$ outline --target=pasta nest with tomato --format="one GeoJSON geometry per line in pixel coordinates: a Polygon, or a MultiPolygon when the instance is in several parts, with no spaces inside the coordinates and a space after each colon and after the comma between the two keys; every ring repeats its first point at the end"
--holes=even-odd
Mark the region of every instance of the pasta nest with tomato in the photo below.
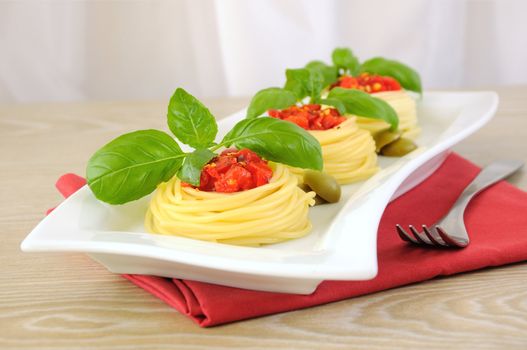
{"type": "MultiPolygon", "coordinates": [[[[301,237],[308,233],[312,226],[308,216],[308,207],[314,205],[315,192],[305,192],[298,187],[298,180],[284,164],[268,163],[270,177],[265,181],[265,172],[257,171],[253,172],[248,165],[252,162],[246,157],[241,160],[237,160],[215,179],[203,178],[217,173],[207,170],[207,165],[202,172],[200,187],[191,186],[183,182],[176,176],[166,182],[159,185],[152,198],[145,219],[145,226],[149,232],[167,235],[174,235],[189,238],[236,245],[255,246],[280,242],[301,237]]],[[[251,151],[244,153],[252,157],[257,156],[251,151]]],[[[218,159],[214,159],[210,164],[217,164],[218,159]]],[[[257,166],[263,168],[261,164],[257,166]]]]}
{"type": "MultiPolygon", "coordinates": [[[[312,104],[299,107],[293,106],[281,111],[269,110],[269,116],[293,122],[307,130],[318,140],[321,146],[325,172],[335,177],[339,184],[347,184],[363,180],[368,178],[378,171],[376,149],[374,140],[369,132],[360,128],[357,122],[357,117],[341,116],[337,109],[327,106],[312,104]]],[[[293,173],[302,178],[303,169],[293,169],[293,173]]]]}
{"type": "MultiPolygon", "coordinates": [[[[399,129],[402,133],[402,136],[411,139],[415,139],[419,134],[421,130],[418,125],[416,101],[409,93],[405,91],[395,79],[387,76],[371,75],[367,73],[363,73],[357,77],[345,76],[340,77],[339,80],[333,87],[340,87],[360,90],[368,93],[372,96],[380,99],[388,103],[395,111],[399,119],[399,129]]],[[[390,129],[390,125],[384,121],[377,119],[368,118],[363,116],[357,116],[357,122],[360,127],[369,131],[374,135],[379,132],[390,129]]]]}

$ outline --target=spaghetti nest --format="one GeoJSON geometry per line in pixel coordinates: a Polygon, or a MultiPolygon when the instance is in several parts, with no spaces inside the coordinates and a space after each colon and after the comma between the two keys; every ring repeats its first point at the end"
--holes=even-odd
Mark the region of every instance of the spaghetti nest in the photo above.
{"type": "Polygon", "coordinates": [[[146,213],[145,226],[150,232],[229,244],[255,246],[280,242],[301,237],[311,231],[311,224],[308,218],[308,207],[314,205],[315,192],[305,192],[298,187],[298,181],[285,165],[278,164],[270,164],[274,168],[273,175],[269,183],[249,190],[231,193],[222,193],[201,191],[192,187],[182,186],[182,182],[176,177],[158,186],[146,213]]]}
{"type": "MultiPolygon", "coordinates": [[[[407,138],[414,139],[419,135],[420,129],[418,123],[415,100],[409,94],[403,90],[399,90],[397,91],[390,91],[375,93],[372,96],[383,100],[389,104],[395,111],[399,119],[399,129],[403,132],[402,136],[407,138]]],[[[374,135],[380,131],[386,130],[389,128],[389,124],[381,120],[362,117],[358,117],[357,121],[360,127],[369,131],[374,135]]]]}
{"type": "Polygon", "coordinates": [[[319,141],[321,145],[324,164],[324,171],[333,176],[341,184],[346,184],[366,179],[378,171],[377,162],[377,157],[375,151],[375,143],[372,137],[368,131],[360,129],[356,122],[356,117],[351,117],[335,128],[321,131],[310,131],[311,134],[319,141]]]}

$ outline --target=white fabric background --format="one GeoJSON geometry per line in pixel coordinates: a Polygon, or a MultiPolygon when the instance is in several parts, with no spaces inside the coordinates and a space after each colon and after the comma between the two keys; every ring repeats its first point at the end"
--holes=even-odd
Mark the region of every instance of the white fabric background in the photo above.
{"type": "Polygon", "coordinates": [[[527,1],[517,0],[292,0],[195,0],[157,1],[0,1],[0,102],[12,102],[129,99],[166,99],[178,85],[200,97],[211,96],[251,95],[261,88],[283,84],[285,67],[298,67],[315,58],[329,61],[331,50],[337,46],[350,46],[361,59],[379,55],[405,61],[421,73],[425,88],[463,88],[518,84],[527,84],[527,20],[527,1]]]}

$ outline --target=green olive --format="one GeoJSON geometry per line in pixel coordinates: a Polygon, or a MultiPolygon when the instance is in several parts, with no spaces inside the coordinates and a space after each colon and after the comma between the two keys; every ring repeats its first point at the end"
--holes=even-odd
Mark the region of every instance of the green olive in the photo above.
{"type": "Polygon", "coordinates": [[[301,184],[298,184],[298,187],[305,192],[309,192],[312,191],[310,187],[303,183],[299,183],[301,184]]]}
{"type": "Polygon", "coordinates": [[[320,205],[327,204],[328,202],[321,197],[317,195],[314,198],[315,202],[315,206],[320,205]]]}
{"type": "Polygon", "coordinates": [[[304,173],[304,183],[308,186],[319,196],[326,201],[330,203],[334,203],[339,201],[341,196],[341,190],[340,186],[334,177],[326,173],[318,171],[310,170],[306,170],[304,173]]]}
{"type": "Polygon", "coordinates": [[[376,146],[376,152],[379,153],[382,148],[387,145],[401,138],[401,132],[398,131],[394,132],[388,130],[377,133],[374,137],[375,142],[376,146]]]}
{"type": "Polygon", "coordinates": [[[380,152],[381,155],[392,157],[400,157],[405,155],[417,149],[417,145],[411,140],[406,138],[399,138],[399,139],[383,147],[380,152]]]}
{"type": "MultiPolygon", "coordinates": [[[[329,203],[317,194],[314,198],[315,202],[314,206],[321,205],[329,203]]],[[[299,188],[305,192],[308,192],[313,191],[309,186],[303,183],[302,183],[298,185],[299,188]]]]}

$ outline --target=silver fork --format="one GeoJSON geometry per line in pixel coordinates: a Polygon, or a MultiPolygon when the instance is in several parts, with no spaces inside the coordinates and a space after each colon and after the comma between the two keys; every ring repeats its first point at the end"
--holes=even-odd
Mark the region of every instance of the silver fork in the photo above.
{"type": "Polygon", "coordinates": [[[494,162],[482,169],[475,179],[467,186],[450,210],[444,217],[434,224],[429,226],[422,225],[422,232],[418,232],[414,225],[409,225],[410,234],[405,231],[398,223],[396,229],[400,237],[405,241],[416,244],[443,247],[452,247],[463,248],[467,246],[470,241],[464,222],[464,211],[471,200],[479,193],[493,184],[507,177],[518,170],[523,166],[523,162],[512,160],[500,160],[494,162]]]}

